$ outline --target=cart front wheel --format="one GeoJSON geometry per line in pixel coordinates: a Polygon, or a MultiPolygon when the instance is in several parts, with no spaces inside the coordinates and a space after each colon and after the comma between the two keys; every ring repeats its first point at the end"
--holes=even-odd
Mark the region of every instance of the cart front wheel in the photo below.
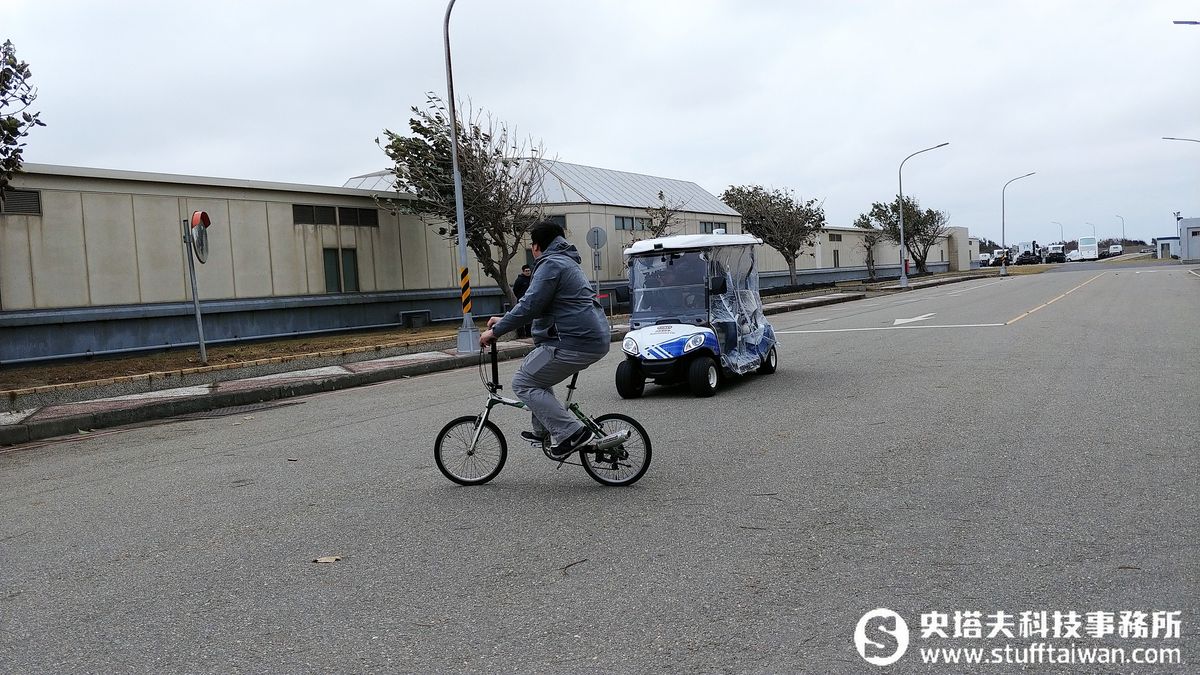
{"type": "Polygon", "coordinates": [[[639,398],[644,394],[645,380],[639,365],[627,359],[619,363],[616,371],[615,382],[618,393],[622,398],[629,399],[639,398]]]}
{"type": "Polygon", "coordinates": [[[507,453],[506,440],[498,427],[490,421],[484,422],[474,443],[479,416],[462,416],[446,424],[436,438],[434,452],[437,468],[450,480],[461,485],[478,485],[486,483],[499,474],[505,464],[507,453]]]}
{"type": "Polygon", "coordinates": [[[688,379],[691,392],[698,397],[709,397],[714,394],[719,383],[720,372],[718,364],[711,356],[699,356],[690,363],[688,370],[688,379]]]}

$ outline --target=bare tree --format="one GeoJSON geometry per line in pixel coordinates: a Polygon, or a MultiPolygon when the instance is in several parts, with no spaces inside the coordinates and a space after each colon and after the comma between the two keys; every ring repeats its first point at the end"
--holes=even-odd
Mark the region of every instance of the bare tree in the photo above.
{"type": "Polygon", "coordinates": [[[669,202],[664,192],[660,189],[657,194],[659,202],[658,206],[647,207],[645,210],[649,218],[646,229],[652,238],[662,237],[673,233],[673,230],[683,224],[680,216],[687,203],[686,201],[669,202]]]}
{"type": "MultiPolygon", "coordinates": [[[[459,165],[462,182],[466,243],[488,276],[495,280],[511,304],[516,302],[507,273],[509,264],[524,248],[524,243],[531,226],[542,218],[541,191],[546,169],[543,146],[528,139],[516,140],[506,124],[478,111],[468,109],[458,115],[459,165]]],[[[404,136],[385,129],[386,144],[379,144],[391,160],[398,190],[412,192],[412,200],[388,200],[384,203],[394,212],[416,214],[441,236],[457,243],[456,212],[452,167],[449,114],[444,101],[432,93],[427,95],[426,108],[412,107],[413,116],[409,121],[410,135],[404,136]]]]}
{"type": "Polygon", "coordinates": [[[37,90],[30,85],[31,73],[27,63],[16,59],[14,44],[6,40],[0,48],[0,206],[2,206],[12,176],[21,170],[23,163],[22,153],[25,143],[20,142],[34,126],[46,126],[39,118],[40,113],[29,113],[29,108],[37,97],[37,90]],[[16,106],[10,111],[10,106],[16,106]]]}
{"type": "Polygon", "coordinates": [[[823,207],[815,198],[804,202],[797,201],[792,192],[784,189],[767,190],[758,185],[730,186],[720,197],[728,205],[741,214],[743,229],[747,232],[761,238],[765,243],[781,253],[788,264],[790,285],[797,285],[796,261],[802,249],[812,246],[816,236],[826,225],[823,207]]]}

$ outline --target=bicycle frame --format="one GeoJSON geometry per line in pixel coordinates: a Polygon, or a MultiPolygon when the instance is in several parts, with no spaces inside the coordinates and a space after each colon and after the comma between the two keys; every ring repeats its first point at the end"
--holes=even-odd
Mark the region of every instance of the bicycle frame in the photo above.
{"type": "MultiPolygon", "coordinates": [[[[491,381],[485,383],[488,393],[488,398],[483,412],[477,418],[477,422],[471,444],[471,450],[475,448],[484,427],[484,423],[488,420],[493,409],[501,405],[525,410],[525,404],[519,400],[502,396],[497,392],[504,388],[499,384],[498,363],[498,354],[496,345],[493,341],[490,351],[492,374],[491,381]]],[[[578,403],[571,401],[576,390],[579,373],[575,373],[567,386],[568,392],[565,402],[567,409],[590,430],[596,433],[602,433],[603,429],[581,410],[578,403]]]]}

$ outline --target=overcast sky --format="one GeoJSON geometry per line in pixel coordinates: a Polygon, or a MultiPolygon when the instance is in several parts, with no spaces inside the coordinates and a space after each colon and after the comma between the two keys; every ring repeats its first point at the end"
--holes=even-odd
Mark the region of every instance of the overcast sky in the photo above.
{"type": "MultiPolygon", "coordinates": [[[[1200,26],[1173,25],[1171,21],[1200,19],[1197,0],[910,0],[849,2],[722,0],[457,0],[452,21],[456,93],[543,143],[548,155],[573,163],[695,181],[716,195],[730,184],[760,183],[823,199],[830,225],[847,226],[874,201],[895,198],[899,161],[914,151],[949,140],[950,146],[914,158],[904,166],[905,193],[950,214],[951,223],[998,241],[1001,235],[1001,188],[1009,178],[1037,171],[1007,189],[1007,240],[1058,240],[1060,221],[1069,240],[1095,228],[1101,237],[1120,235],[1120,214],[1132,239],[1174,234],[1173,210],[1200,217],[1200,143],[1164,141],[1161,136],[1200,138],[1200,26]]],[[[54,0],[0,0],[0,41],[10,38],[32,69],[45,126],[28,138],[29,162],[329,185],[388,166],[375,141],[383,129],[405,130],[410,108],[446,86],[442,46],[443,1],[339,2],[70,2],[54,0]]]]}

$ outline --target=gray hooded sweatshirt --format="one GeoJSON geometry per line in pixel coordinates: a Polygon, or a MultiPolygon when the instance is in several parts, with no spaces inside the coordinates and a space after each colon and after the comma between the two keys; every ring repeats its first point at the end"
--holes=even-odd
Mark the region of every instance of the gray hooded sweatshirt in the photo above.
{"type": "Polygon", "coordinates": [[[493,326],[494,335],[500,336],[533,321],[532,336],[536,345],[548,345],[581,352],[605,354],[610,348],[610,326],[581,266],[581,257],[576,247],[558,236],[536,261],[528,290],[515,306],[493,326]]]}

